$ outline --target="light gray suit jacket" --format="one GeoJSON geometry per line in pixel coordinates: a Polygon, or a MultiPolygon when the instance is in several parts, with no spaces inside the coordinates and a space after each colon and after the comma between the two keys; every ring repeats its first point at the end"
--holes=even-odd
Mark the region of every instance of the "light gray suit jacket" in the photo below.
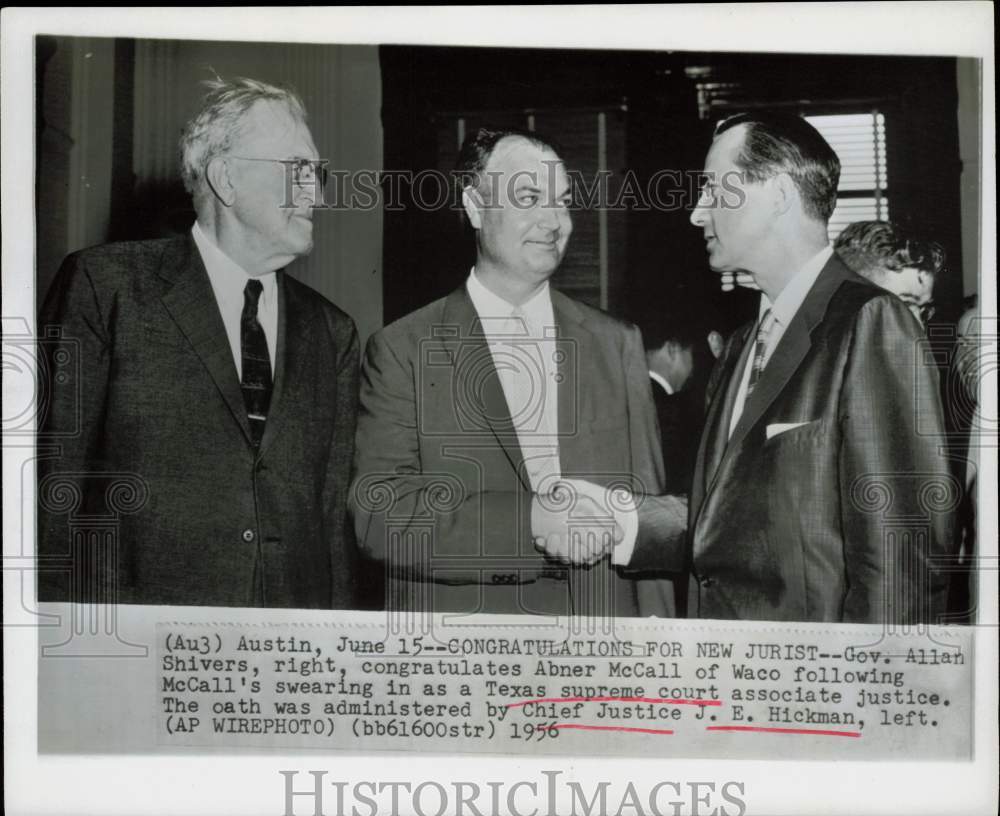
{"type": "MultiPolygon", "coordinates": [[[[384,328],[370,339],[363,368],[356,453],[356,478],[350,499],[359,546],[370,556],[385,564],[395,596],[389,603],[394,608],[459,613],[486,612],[596,615],[673,614],[672,599],[655,580],[647,584],[624,578],[605,562],[590,569],[567,569],[546,561],[533,547],[530,518],[532,496],[519,440],[476,311],[464,287],[384,328]]],[[[557,332],[558,426],[562,474],[604,485],[623,484],[640,496],[662,492],[663,466],[652,399],[639,331],[633,327],[554,291],[552,297],[557,332]]],[[[657,513],[654,526],[640,525],[640,537],[663,536],[665,529],[682,538],[686,508],[675,500],[670,514],[657,513]]],[[[649,515],[650,506],[642,503],[639,518],[649,515]]]]}

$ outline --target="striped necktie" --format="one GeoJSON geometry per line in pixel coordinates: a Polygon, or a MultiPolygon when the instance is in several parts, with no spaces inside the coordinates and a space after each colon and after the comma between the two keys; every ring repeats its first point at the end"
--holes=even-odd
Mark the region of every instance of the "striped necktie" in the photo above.
{"type": "Polygon", "coordinates": [[[258,305],[263,286],[259,280],[249,279],[244,290],[244,305],[241,317],[241,340],[242,370],[241,387],[247,411],[252,439],[255,447],[259,446],[265,427],[272,389],[271,365],[266,337],[258,317],[258,305]]]}
{"type": "Polygon", "coordinates": [[[762,317],[757,332],[751,368],[746,393],[747,398],[752,393],[758,381],[765,366],[767,347],[767,342],[773,323],[771,309],[766,309],[762,317]]]}

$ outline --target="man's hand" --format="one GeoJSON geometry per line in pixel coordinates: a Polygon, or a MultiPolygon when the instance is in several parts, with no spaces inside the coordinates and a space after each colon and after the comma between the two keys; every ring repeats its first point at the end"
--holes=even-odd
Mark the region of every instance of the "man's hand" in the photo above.
{"type": "Polygon", "coordinates": [[[532,528],[536,549],[559,563],[575,565],[590,565],[604,558],[624,536],[623,530],[616,522],[614,515],[592,496],[580,491],[576,485],[561,481],[556,483],[548,493],[535,495],[532,507],[532,528]]]}

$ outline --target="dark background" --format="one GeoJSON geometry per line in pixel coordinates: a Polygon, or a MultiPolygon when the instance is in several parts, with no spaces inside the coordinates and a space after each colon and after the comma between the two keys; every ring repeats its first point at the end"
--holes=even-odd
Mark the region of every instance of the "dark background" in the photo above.
{"type": "MultiPolygon", "coordinates": [[[[44,291],[63,254],[88,244],[186,231],[194,217],[176,171],[175,138],[201,95],[196,81],[209,75],[200,66],[291,84],[303,92],[317,144],[332,166],[418,172],[453,170],[459,135],[481,124],[533,125],[560,144],[569,167],[588,175],[597,170],[596,121],[604,116],[606,164],[617,184],[628,171],[642,182],[658,170],[699,171],[716,122],[731,113],[756,107],[780,107],[811,115],[879,109],[886,117],[889,216],[945,244],[950,262],[937,283],[938,321],[955,320],[963,297],[959,88],[963,75],[955,58],[385,46],[342,46],[89,39],[42,36],[36,42],[38,89],[38,235],[39,289],[44,291]],[[87,166],[86,203],[70,181],[76,162],[87,166]],[[104,75],[97,71],[103,48],[104,75]],[[93,124],[106,108],[100,129],[93,124]]],[[[446,293],[464,279],[473,260],[473,244],[455,208],[424,210],[404,200],[400,209],[324,215],[313,254],[291,270],[356,316],[362,335],[446,293]]],[[[626,208],[604,214],[606,240],[599,246],[599,215],[593,208],[576,212],[568,256],[553,282],[567,293],[631,319],[645,312],[684,313],[710,304],[729,328],[753,310],[756,296],[744,289],[722,294],[717,276],[708,269],[701,232],[688,224],[689,206],[671,211],[626,208]]]]}
{"type": "MultiPolygon", "coordinates": [[[[731,113],[754,107],[780,107],[808,114],[855,112],[876,108],[885,114],[890,219],[908,224],[947,246],[950,273],[939,276],[936,295],[942,318],[956,318],[962,297],[958,122],[955,59],[947,58],[571,51],[383,46],[381,50],[385,166],[418,170],[429,167],[448,169],[440,136],[442,124],[461,114],[469,120],[520,121],[526,112],[585,108],[617,110],[608,125],[624,142],[616,171],[632,170],[640,180],[663,168],[699,170],[716,121],[731,113]]],[[[640,313],[653,301],[669,312],[708,302],[733,321],[754,308],[755,297],[740,290],[720,296],[718,279],[707,268],[702,234],[688,223],[689,209],[670,212],[656,209],[626,213],[618,236],[625,251],[612,254],[621,267],[610,270],[609,310],[629,317],[640,313]]],[[[474,258],[473,247],[453,213],[409,209],[384,214],[384,309],[387,322],[450,290],[463,280],[474,258]]],[[[545,128],[545,135],[573,142],[573,131],[545,128]]]]}

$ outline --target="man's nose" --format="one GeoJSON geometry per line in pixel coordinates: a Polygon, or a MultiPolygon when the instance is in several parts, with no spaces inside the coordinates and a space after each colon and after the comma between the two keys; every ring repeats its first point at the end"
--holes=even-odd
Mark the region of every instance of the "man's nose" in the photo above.
{"type": "Polygon", "coordinates": [[[310,179],[305,179],[297,183],[294,188],[294,201],[297,207],[314,207],[318,202],[322,201],[322,193],[318,179],[312,178],[310,179]]]}
{"type": "Polygon", "coordinates": [[[557,205],[544,205],[538,208],[538,224],[543,228],[553,232],[558,233],[563,226],[560,216],[561,208],[557,205]]]}
{"type": "Polygon", "coordinates": [[[298,169],[293,185],[295,205],[300,207],[305,206],[312,207],[323,201],[323,188],[320,170],[313,166],[305,166],[298,169]]]}
{"type": "Polygon", "coordinates": [[[703,191],[699,196],[699,198],[692,212],[689,220],[692,225],[696,227],[704,227],[707,222],[708,213],[712,198],[708,193],[703,191]]]}

